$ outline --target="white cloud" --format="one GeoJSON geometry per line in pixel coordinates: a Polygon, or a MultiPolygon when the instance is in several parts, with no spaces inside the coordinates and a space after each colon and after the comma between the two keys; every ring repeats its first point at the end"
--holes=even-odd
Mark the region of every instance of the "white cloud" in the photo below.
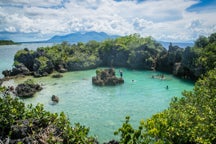
{"type": "Polygon", "coordinates": [[[190,12],[185,9],[198,2],[197,0],[158,0],[146,1],[139,3],[135,1],[126,1],[118,2],[111,0],[36,0],[0,0],[0,31],[28,33],[38,33],[41,37],[45,36],[65,34],[78,31],[96,31],[100,32],[102,31],[111,34],[125,35],[126,34],[139,33],[143,36],[148,36],[150,35],[159,40],[174,41],[183,41],[194,40],[200,35],[208,35],[216,31],[216,20],[214,19],[216,11],[201,12],[190,12]]]}
{"type": "Polygon", "coordinates": [[[6,5],[21,6],[36,6],[49,7],[56,6],[60,5],[63,1],[64,0],[1,0],[0,3],[0,5],[6,5]]]}
{"type": "Polygon", "coordinates": [[[16,32],[16,28],[12,26],[8,27],[7,28],[6,26],[5,31],[12,32],[16,32]]]}

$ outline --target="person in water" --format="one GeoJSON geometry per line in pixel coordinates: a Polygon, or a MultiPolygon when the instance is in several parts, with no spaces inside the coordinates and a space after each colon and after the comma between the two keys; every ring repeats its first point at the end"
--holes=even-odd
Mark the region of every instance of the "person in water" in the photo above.
{"type": "Polygon", "coordinates": [[[167,84],[166,88],[168,91],[169,88],[167,84]]]}
{"type": "Polygon", "coordinates": [[[123,73],[120,69],[119,71],[121,79],[123,77],[123,73]]]}

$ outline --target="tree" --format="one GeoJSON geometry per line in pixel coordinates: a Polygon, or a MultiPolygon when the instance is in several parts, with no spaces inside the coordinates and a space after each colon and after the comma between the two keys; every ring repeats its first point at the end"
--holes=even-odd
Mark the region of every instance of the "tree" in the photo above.
{"type": "Polygon", "coordinates": [[[199,36],[199,37],[195,42],[195,46],[200,47],[198,48],[203,48],[207,45],[209,41],[207,37],[203,36],[199,36]]]}

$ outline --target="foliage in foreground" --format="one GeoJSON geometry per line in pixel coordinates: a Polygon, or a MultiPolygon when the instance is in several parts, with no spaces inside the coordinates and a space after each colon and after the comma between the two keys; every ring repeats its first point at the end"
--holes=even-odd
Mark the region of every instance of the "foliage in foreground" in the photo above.
{"type": "Polygon", "coordinates": [[[133,144],[137,143],[142,144],[154,143],[161,144],[181,144],[186,143],[193,144],[197,143],[204,144],[211,144],[216,143],[216,87],[216,69],[215,69],[208,72],[207,76],[204,77],[196,82],[195,87],[193,91],[187,91],[183,92],[183,97],[179,99],[174,98],[170,105],[169,109],[155,115],[151,118],[146,121],[141,121],[138,129],[134,129],[129,122],[130,117],[126,117],[126,121],[123,123],[122,127],[118,129],[115,133],[120,135],[120,143],[128,143],[133,144]]]}
{"type": "Polygon", "coordinates": [[[10,96],[6,96],[0,99],[0,141],[4,142],[8,141],[11,143],[91,143],[97,143],[93,137],[88,137],[89,129],[83,126],[78,123],[71,127],[71,124],[63,112],[59,115],[56,113],[51,113],[44,110],[43,105],[39,104],[36,106],[29,105],[25,107],[24,103],[19,101],[17,98],[13,98],[10,96]]]}

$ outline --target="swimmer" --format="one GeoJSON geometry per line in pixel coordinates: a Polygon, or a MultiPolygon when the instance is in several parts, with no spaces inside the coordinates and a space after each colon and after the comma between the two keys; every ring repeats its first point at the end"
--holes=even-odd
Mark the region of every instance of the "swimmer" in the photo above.
{"type": "Polygon", "coordinates": [[[121,79],[123,77],[123,73],[120,69],[119,71],[121,79]]]}
{"type": "Polygon", "coordinates": [[[169,88],[167,84],[166,88],[168,91],[169,88]]]}

